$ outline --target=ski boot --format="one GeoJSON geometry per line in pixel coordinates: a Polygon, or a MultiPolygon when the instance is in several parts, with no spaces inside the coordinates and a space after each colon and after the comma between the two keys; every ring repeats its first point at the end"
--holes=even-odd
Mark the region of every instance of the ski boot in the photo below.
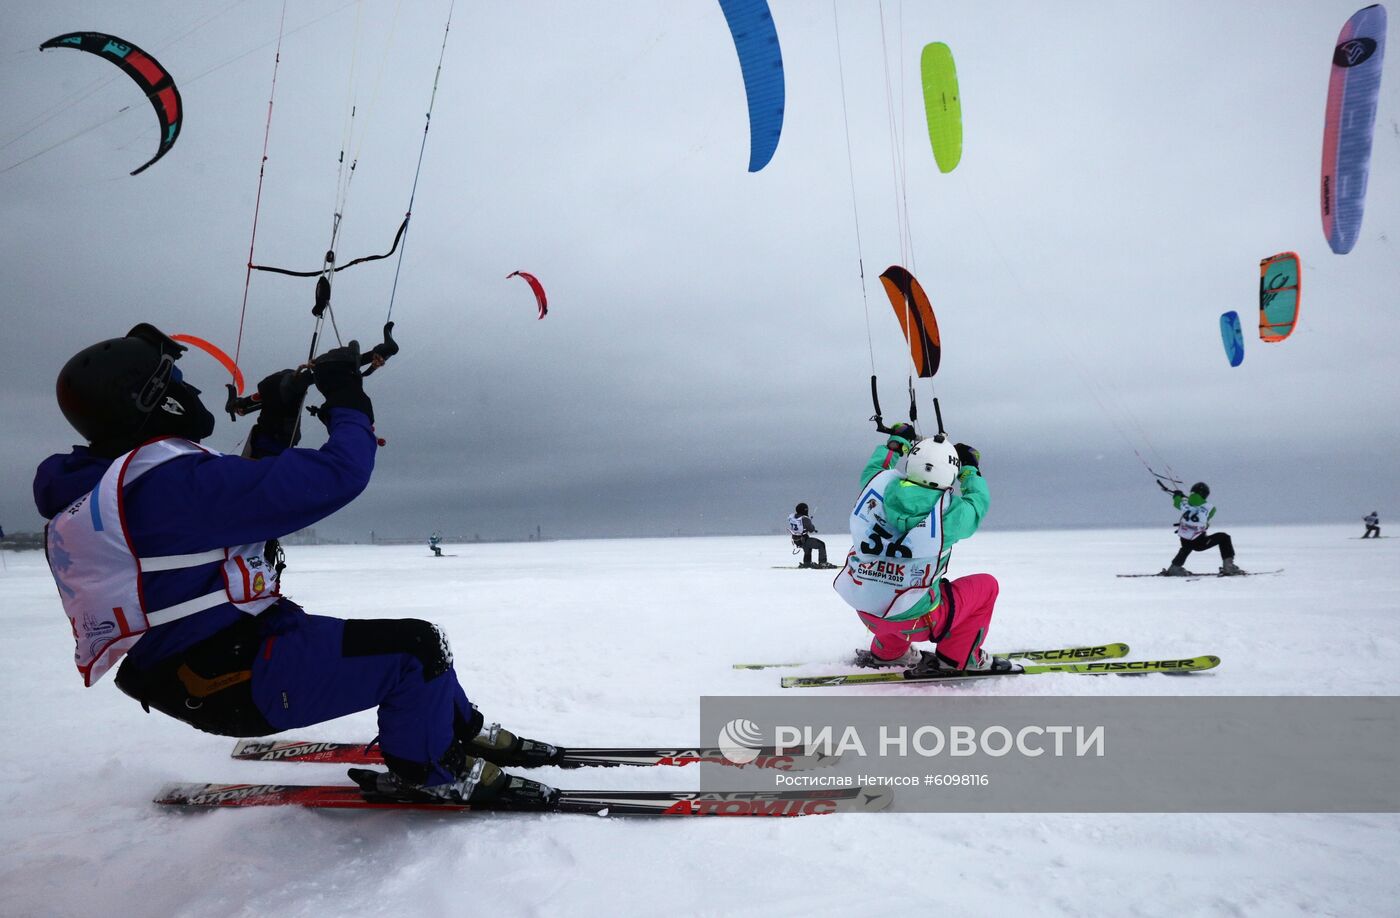
{"type": "Polygon", "coordinates": [[[1248,572],[1244,571],[1235,564],[1233,557],[1222,559],[1222,565],[1219,569],[1219,576],[1231,576],[1244,575],[1248,572]]]}
{"type": "Polygon", "coordinates": [[[897,658],[889,660],[885,660],[878,657],[869,649],[857,649],[854,654],[853,665],[865,668],[892,668],[907,669],[919,665],[922,661],[922,652],[911,646],[904,654],[897,658]]]}
{"type": "Polygon", "coordinates": [[[469,752],[497,766],[531,768],[558,764],[563,759],[564,750],[559,747],[518,736],[494,723],[480,730],[469,742],[469,752]]]}
{"type": "Polygon", "coordinates": [[[1159,576],[1180,577],[1192,576],[1192,572],[1177,564],[1173,564],[1159,572],[1159,576]]]}
{"type": "Polygon", "coordinates": [[[558,791],[539,782],[509,774],[481,758],[467,754],[462,742],[453,742],[440,763],[456,779],[445,783],[425,784],[393,771],[383,772],[370,769],[352,768],[347,772],[368,797],[412,802],[479,805],[490,809],[546,810],[551,808],[558,796],[558,791]]]}
{"type": "Polygon", "coordinates": [[[961,672],[988,672],[995,673],[1020,671],[1021,667],[1004,658],[996,658],[979,647],[964,667],[957,666],[935,652],[921,651],[921,662],[910,670],[913,674],[923,676],[945,674],[953,674],[961,672]]]}

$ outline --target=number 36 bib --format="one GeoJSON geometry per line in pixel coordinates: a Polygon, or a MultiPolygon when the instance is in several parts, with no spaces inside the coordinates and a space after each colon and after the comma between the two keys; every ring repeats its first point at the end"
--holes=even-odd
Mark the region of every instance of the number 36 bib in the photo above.
{"type": "Polygon", "coordinates": [[[887,470],[876,475],[864,489],[850,516],[851,552],[834,586],[838,594],[854,609],[890,619],[919,616],[928,610],[929,588],[939,583],[950,555],[943,547],[942,514],[949,494],[945,491],[931,513],[913,529],[901,536],[887,520],[885,512],[885,491],[904,480],[895,471],[887,470]]]}

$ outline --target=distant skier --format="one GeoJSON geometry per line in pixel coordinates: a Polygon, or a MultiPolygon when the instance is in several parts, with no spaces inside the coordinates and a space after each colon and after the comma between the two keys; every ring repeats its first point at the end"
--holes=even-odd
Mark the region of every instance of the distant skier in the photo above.
{"type": "Polygon", "coordinates": [[[1362,519],[1366,528],[1362,538],[1374,537],[1379,539],[1380,535],[1379,517],[1377,511],[1373,511],[1362,519]]]}
{"type": "Polygon", "coordinates": [[[828,563],[826,546],[824,542],[814,536],[817,530],[809,514],[809,509],[807,503],[798,503],[787,522],[793,546],[794,554],[801,550],[804,556],[799,568],[834,569],[834,565],[828,563]],[[818,552],[818,563],[812,564],[812,554],[814,550],[818,552]]]}
{"type": "Polygon", "coordinates": [[[1192,485],[1189,496],[1178,489],[1171,492],[1174,506],[1182,512],[1176,527],[1181,546],[1169,567],[1160,572],[1165,576],[1190,576],[1191,572],[1185,569],[1184,565],[1191,552],[1202,551],[1219,546],[1222,563],[1218,573],[1222,576],[1247,574],[1234,563],[1235,552],[1230,536],[1222,532],[1207,534],[1207,529],[1217,509],[1209,501],[1210,488],[1203,482],[1198,482],[1192,485]]]}
{"type": "Polygon", "coordinates": [[[441,536],[440,532],[434,531],[429,538],[429,546],[435,557],[442,557],[443,554],[440,548],[441,536]]]}
{"type": "Polygon", "coordinates": [[[872,666],[902,665],[922,672],[947,670],[1008,671],[1014,668],[1008,660],[994,658],[983,649],[999,588],[992,574],[973,574],[950,581],[944,578],[953,544],[974,534],[989,507],[989,492],[979,470],[980,452],[964,444],[951,444],[943,434],[911,443],[916,433],[910,424],[895,426],[887,442],[877,448],[861,474],[862,490],[849,519],[853,545],[834,587],[874,635],[869,651],[857,651],[857,663],[872,666]],[[934,642],[935,652],[919,652],[911,642],[934,642]],[[904,471],[896,467],[903,457],[904,471]],[[961,493],[952,493],[955,481],[961,493]]]}
{"type": "Polygon", "coordinates": [[[78,352],[59,372],[56,397],[65,417],[89,443],[43,460],[33,481],[36,506],[47,519],[46,554],[76,641],[75,664],[89,687],[121,660],[116,686],[143,704],[212,734],[257,737],[377,707],[380,744],[389,772],[380,777],[382,790],[414,799],[539,801],[549,790],[497,767],[556,762],[561,750],[485,725],[458,682],[446,637],[436,625],[409,618],[343,619],[309,614],[279,592],[284,559],[277,539],[322,520],[349,503],[368,486],[376,450],[371,400],[362,389],[358,343],[330,350],[306,368],[276,372],[258,383],[262,408],[243,457],[221,454],[197,444],[212,433],[215,420],[175,364],[186,349],[146,323],[78,352]],[[330,436],[320,449],[298,449],[300,404],[313,381],[325,399],[318,413],[330,436]]]}

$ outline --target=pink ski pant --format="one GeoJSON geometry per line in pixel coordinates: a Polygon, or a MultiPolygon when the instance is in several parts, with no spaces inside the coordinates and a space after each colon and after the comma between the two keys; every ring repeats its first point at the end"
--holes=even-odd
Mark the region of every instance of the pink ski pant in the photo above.
{"type": "Polygon", "coordinates": [[[998,582],[991,574],[978,573],[947,582],[949,589],[943,589],[940,605],[928,614],[912,620],[889,621],[865,612],[857,612],[863,623],[874,635],[870,650],[878,659],[893,660],[904,654],[913,642],[935,642],[937,654],[954,666],[962,667],[981,646],[987,635],[999,589],[998,582]]]}

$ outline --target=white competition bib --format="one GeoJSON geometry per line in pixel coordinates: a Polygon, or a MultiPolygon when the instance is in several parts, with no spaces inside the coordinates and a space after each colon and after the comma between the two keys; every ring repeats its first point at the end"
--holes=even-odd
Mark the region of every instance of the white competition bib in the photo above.
{"type": "Polygon", "coordinates": [[[931,514],[903,536],[897,535],[885,516],[885,491],[903,480],[896,471],[886,470],[876,475],[864,489],[850,516],[851,552],[835,585],[838,594],[854,609],[887,618],[897,618],[925,596],[928,589],[938,583],[950,557],[943,547],[942,515],[949,493],[944,491],[931,514]]]}
{"type": "Polygon", "coordinates": [[[1190,541],[1204,534],[1207,530],[1213,506],[1209,501],[1205,501],[1198,507],[1186,506],[1183,510],[1178,526],[1177,532],[1180,538],[1185,540],[1190,541]]]}
{"type": "Polygon", "coordinates": [[[216,549],[192,554],[139,558],[133,552],[123,509],[125,486],[164,462],[195,453],[219,454],[180,438],[152,441],[114,460],[97,487],[54,517],[45,527],[46,556],[75,638],[75,663],[87,687],[95,683],[150,629],[228,602],[254,616],[278,600],[278,571],[264,559],[265,543],[216,549]],[[221,563],[224,588],[158,609],[148,609],[144,588],[144,574],[193,568],[221,563]]]}

